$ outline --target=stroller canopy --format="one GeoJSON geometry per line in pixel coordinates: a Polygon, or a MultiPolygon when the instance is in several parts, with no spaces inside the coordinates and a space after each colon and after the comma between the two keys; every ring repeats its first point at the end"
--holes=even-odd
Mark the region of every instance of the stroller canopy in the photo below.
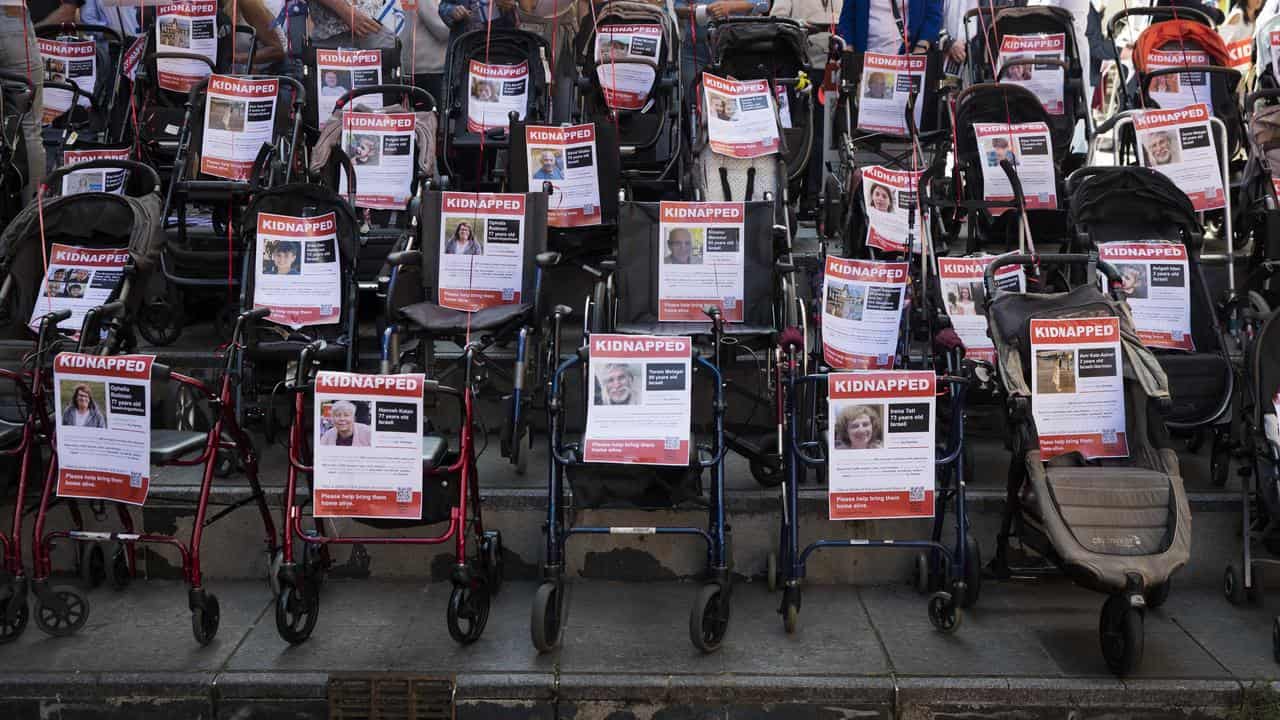
{"type": "Polygon", "coordinates": [[[1072,193],[1070,208],[1070,224],[1076,227],[1100,224],[1114,225],[1120,223],[1127,227],[1142,228],[1174,228],[1180,232],[1183,242],[1199,236],[1201,226],[1197,215],[1187,195],[1162,173],[1143,167],[1123,166],[1091,169],[1072,193]]]}

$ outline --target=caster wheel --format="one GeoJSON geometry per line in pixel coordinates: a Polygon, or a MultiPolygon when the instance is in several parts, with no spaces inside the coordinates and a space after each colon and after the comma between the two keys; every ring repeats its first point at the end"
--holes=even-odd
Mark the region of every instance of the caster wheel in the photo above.
{"type": "Polygon", "coordinates": [[[922,595],[929,593],[932,588],[929,555],[928,553],[920,553],[916,555],[913,571],[913,583],[915,591],[922,595]]]}
{"type": "Polygon", "coordinates": [[[965,590],[959,598],[959,607],[967,609],[976,605],[980,595],[982,580],[982,560],[980,547],[976,540],[967,533],[965,539],[966,564],[963,575],[965,582],[965,590]]]}
{"type": "Polygon", "coordinates": [[[726,634],[729,621],[730,610],[727,593],[723,592],[721,586],[713,583],[701,587],[690,616],[690,638],[695,647],[704,653],[709,653],[718,650],[726,634]]]}
{"type": "Polygon", "coordinates": [[[1261,605],[1264,601],[1264,577],[1261,566],[1254,565],[1252,576],[1252,584],[1245,590],[1247,602],[1252,605],[1261,605]]]}
{"type": "Polygon", "coordinates": [[[0,602],[0,644],[5,644],[17,639],[24,631],[29,621],[29,609],[25,595],[21,598],[11,596],[0,602]],[[11,607],[14,611],[11,619],[10,617],[11,607]]]}
{"type": "Polygon", "coordinates": [[[1224,573],[1223,584],[1223,591],[1225,596],[1231,604],[1239,606],[1245,602],[1245,589],[1243,583],[1243,574],[1236,562],[1232,562],[1227,565],[1224,573]]]}
{"type": "Polygon", "coordinates": [[[1272,639],[1273,659],[1278,663],[1280,663],[1280,617],[1273,618],[1272,633],[1272,639]]]}
{"type": "Polygon", "coordinates": [[[1145,597],[1146,607],[1150,609],[1156,609],[1162,606],[1167,600],[1170,594],[1173,579],[1169,578],[1163,583],[1149,590],[1145,597]]]}
{"type": "Polygon", "coordinates": [[[296,645],[306,641],[314,630],[318,617],[319,606],[318,589],[314,584],[307,584],[305,588],[300,588],[288,581],[283,581],[280,587],[280,592],[276,597],[275,617],[277,630],[281,638],[292,645],[296,645]]]}
{"type": "Polygon", "coordinates": [[[479,583],[474,588],[463,586],[455,586],[451,594],[447,610],[447,623],[450,636],[457,642],[464,645],[473,643],[480,638],[487,623],[490,607],[490,595],[484,583],[479,583]]]}
{"type": "Polygon", "coordinates": [[[205,604],[203,608],[198,607],[192,610],[191,620],[193,634],[197,642],[202,646],[207,646],[216,636],[219,627],[220,617],[220,609],[219,602],[216,596],[212,594],[207,594],[205,600],[205,604]]]}
{"type": "MultiPolygon", "coordinates": [[[[324,584],[331,565],[327,546],[309,542],[304,544],[302,555],[302,569],[310,585],[315,586],[317,594],[324,584]]],[[[318,536],[318,532],[314,530],[304,531],[305,536],[313,537],[318,536]]]]}
{"type": "Polygon", "coordinates": [[[543,582],[536,592],[532,606],[531,621],[531,637],[533,644],[540,654],[549,652],[559,644],[562,630],[563,606],[562,587],[550,582],[543,582]]]}
{"type": "Polygon", "coordinates": [[[948,634],[954,633],[960,625],[962,620],[962,610],[952,598],[950,593],[940,591],[933,594],[928,601],[928,613],[930,621],[938,631],[948,634]]]}
{"type": "Polygon", "coordinates": [[[768,589],[770,593],[777,591],[779,585],[778,570],[778,558],[775,552],[770,552],[767,557],[766,580],[768,589]]]}
{"type": "Polygon", "coordinates": [[[491,595],[496,595],[501,589],[505,575],[502,537],[499,531],[487,531],[481,541],[481,550],[487,582],[487,586],[491,595]]]}
{"type": "Polygon", "coordinates": [[[133,573],[129,563],[129,555],[128,548],[123,544],[118,544],[113,554],[111,566],[111,578],[113,587],[117,590],[123,590],[131,584],[133,577],[133,573]]]}
{"type": "Polygon", "coordinates": [[[100,544],[96,543],[85,543],[80,545],[79,572],[81,583],[86,590],[92,590],[102,585],[106,578],[106,569],[105,554],[100,544]]]}
{"type": "Polygon", "coordinates": [[[790,635],[795,633],[798,627],[798,619],[801,602],[801,597],[799,587],[792,586],[784,589],[783,601],[781,611],[783,618],[785,632],[790,635]]]}
{"type": "Polygon", "coordinates": [[[214,469],[214,473],[217,478],[224,479],[231,477],[239,468],[237,459],[234,451],[230,450],[219,450],[217,454],[214,469]]]}
{"type": "Polygon", "coordinates": [[[45,592],[52,596],[53,603],[46,605],[39,593],[36,595],[35,618],[37,626],[46,633],[53,636],[69,636],[83,627],[89,615],[89,603],[86,595],[69,586],[61,586],[45,592]]]}
{"type": "Polygon", "coordinates": [[[780,455],[774,452],[776,443],[770,443],[764,455],[759,458],[751,459],[749,463],[749,469],[752,476],[761,487],[770,488],[778,487],[783,479],[783,470],[780,455]]]}
{"type": "Polygon", "coordinates": [[[1112,595],[1103,606],[1100,621],[1100,637],[1103,656],[1110,670],[1117,675],[1124,676],[1133,672],[1141,662],[1144,642],[1144,617],[1142,611],[1131,606],[1126,597],[1118,595],[1112,595]]]}

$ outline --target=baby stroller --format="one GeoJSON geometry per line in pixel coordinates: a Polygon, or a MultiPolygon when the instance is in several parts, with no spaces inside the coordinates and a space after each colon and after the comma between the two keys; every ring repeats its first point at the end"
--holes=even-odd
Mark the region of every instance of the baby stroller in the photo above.
{"type": "Polygon", "coordinates": [[[512,119],[534,124],[548,124],[552,117],[552,98],[548,80],[550,73],[548,41],[531,32],[503,29],[479,29],[459,35],[451,41],[446,59],[444,78],[443,160],[452,188],[476,192],[501,190],[502,172],[508,164],[498,156],[510,147],[510,123],[512,119]]]}
{"type": "Polygon", "coordinates": [[[1249,238],[1252,255],[1250,265],[1253,269],[1241,289],[1252,293],[1258,293],[1268,306],[1280,306],[1280,289],[1274,286],[1273,275],[1264,264],[1270,259],[1280,257],[1280,184],[1280,122],[1280,88],[1270,88],[1251,93],[1247,96],[1244,110],[1247,122],[1248,158],[1241,176],[1240,207],[1243,234],[1249,238]]]}
{"type": "Polygon", "coordinates": [[[653,200],[659,197],[638,197],[636,190],[646,190],[661,195],[664,190],[671,190],[683,175],[683,97],[680,85],[680,37],[675,18],[663,6],[631,0],[613,0],[598,7],[591,17],[584,18],[575,50],[581,70],[577,83],[579,97],[575,103],[575,116],[580,123],[596,121],[598,126],[613,125],[617,138],[617,163],[621,165],[620,184],[631,198],[653,200]]]}
{"type": "Polygon", "coordinates": [[[1058,566],[1079,585],[1108,595],[1099,625],[1103,656],[1112,672],[1123,675],[1133,672],[1142,660],[1144,609],[1158,607],[1167,599],[1173,574],[1189,560],[1191,536],[1190,513],[1176,457],[1161,417],[1169,397],[1166,379],[1154,355],[1140,343],[1122,294],[1120,272],[1090,255],[1012,255],[1000,257],[987,266],[984,278],[985,301],[1001,382],[1005,389],[1013,454],[1008,479],[1006,507],[991,569],[1000,577],[1009,576],[1009,542],[1015,534],[1024,545],[1058,566]],[[1033,337],[1055,337],[1054,333],[1033,334],[1033,325],[1064,320],[1088,326],[1120,348],[1118,356],[1109,349],[1096,356],[1111,367],[1104,374],[1122,396],[1124,430],[1089,426],[1087,432],[1104,454],[1116,455],[1115,444],[1127,444],[1127,457],[1089,460],[1070,443],[1053,447],[1050,460],[1035,414],[1033,388],[1040,381],[1045,392],[1061,392],[1078,384],[1074,354],[1032,352],[1033,337]],[[1085,266],[1085,277],[1092,279],[1095,268],[1105,275],[1110,290],[1104,294],[1094,282],[1085,282],[1066,292],[1043,294],[1001,292],[994,277],[998,268],[1012,264],[1050,266],[1085,266]],[[1063,371],[1061,357],[1069,358],[1063,371]]]}
{"type": "Polygon", "coordinates": [[[129,94],[124,90],[127,79],[120,69],[127,44],[121,34],[105,25],[72,25],[42,26],[36,30],[43,50],[51,51],[45,59],[45,103],[46,107],[45,140],[53,165],[60,164],[60,155],[67,142],[74,137],[76,144],[87,143],[91,146],[105,144],[118,145],[131,139],[126,136],[129,110],[129,94]],[[48,108],[54,99],[70,106],[68,110],[54,117],[48,108]],[[96,76],[95,86],[84,88],[78,81],[88,71],[96,76]],[[92,62],[91,70],[87,69],[87,60],[92,62]]]}

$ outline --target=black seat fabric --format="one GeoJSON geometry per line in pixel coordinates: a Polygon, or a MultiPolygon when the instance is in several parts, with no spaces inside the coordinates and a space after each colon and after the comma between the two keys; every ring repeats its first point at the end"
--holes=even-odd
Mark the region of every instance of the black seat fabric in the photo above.
{"type": "Polygon", "coordinates": [[[208,434],[203,432],[166,429],[151,429],[151,462],[159,464],[167,463],[194,452],[204,447],[208,439],[208,434]]]}
{"type": "Polygon", "coordinates": [[[432,302],[421,302],[401,308],[401,315],[424,330],[435,333],[449,333],[464,332],[469,328],[474,331],[483,331],[497,329],[514,322],[530,317],[534,306],[529,303],[493,306],[473,313],[442,307],[432,302]]]}

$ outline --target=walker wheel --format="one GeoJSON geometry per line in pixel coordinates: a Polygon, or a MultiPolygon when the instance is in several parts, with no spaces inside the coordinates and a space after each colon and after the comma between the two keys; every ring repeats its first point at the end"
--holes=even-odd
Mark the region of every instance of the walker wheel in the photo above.
{"type": "Polygon", "coordinates": [[[1141,610],[1132,606],[1124,595],[1111,595],[1102,608],[1100,623],[1100,636],[1103,655],[1108,667],[1114,674],[1124,676],[1133,672],[1141,662],[1144,643],[1144,618],[1141,610]]]}
{"type": "Polygon", "coordinates": [[[949,592],[940,591],[933,594],[928,601],[928,613],[930,621],[937,630],[946,634],[954,633],[960,625],[963,617],[962,611],[949,592]]]}
{"type": "Polygon", "coordinates": [[[202,646],[207,646],[215,637],[219,628],[220,616],[220,606],[216,595],[209,594],[205,595],[205,606],[192,609],[191,619],[193,634],[197,642],[202,646]]]}
{"type": "Polygon", "coordinates": [[[69,636],[83,627],[89,615],[89,603],[86,595],[78,590],[69,586],[60,586],[46,592],[50,595],[55,602],[46,605],[40,593],[36,594],[35,619],[38,627],[47,634],[54,636],[69,636]]]}
{"type": "Polygon", "coordinates": [[[485,570],[488,587],[491,595],[498,595],[505,578],[504,555],[502,537],[500,531],[487,531],[481,539],[480,545],[482,562],[485,570]]]}
{"type": "Polygon", "coordinates": [[[451,593],[447,610],[447,624],[450,635],[456,642],[465,645],[473,643],[480,638],[487,623],[490,609],[490,594],[485,583],[481,582],[472,587],[461,585],[455,585],[451,593]]]}
{"type": "Polygon", "coordinates": [[[133,573],[129,563],[129,553],[126,544],[121,543],[116,546],[113,556],[111,567],[111,578],[113,587],[117,590],[123,590],[129,586],[133,578],[133,573]]]}
{"type": "Polygon", "coordinates": [[[79,572],[81,583],[86,590],[92,590],[102,585],[106,578],[106,570],[105,555],[100,543],[81,543],[79,549],[79,572]]]}
{"type": "Polygon", "coordinates": [[[965,540],[965,547],[966,563],[963,574],[965,585],[964,593],[959,596],[959,603],[962,608],[971,608],[978,602],[982,583],[982,562],[980,546],[970,534],[966,533],[965,540]]]}
{"type": "Polygon", "coordinates": [[[923,595],[928,593],[932,588],[932,584],[929,554],[922,552],[916,555],[913,571],[913,584],[917,593],[923,595]]]}
{"type": "Polygon", "coordinates": [[[1245,601],[1245,589],[1243,583],[1243,574],[1235,561],[1228,563],[1225,570],[1223,580],[1223,589],[1224,595],[1230,603],[1237,606],[1242,605],[1245,601]]]}
{"type": "Polygon", "coordinates": [[[778,558],[776,553],[771,551],[767,557],[767,563],[766,576],[767,586],[770,593],[774,592],[779,588],[778,577],[778,558]]]}
{"type": "Polygon", "coordinates": [[[531,619],[531,637],[533,644],[539,653],[546,653],[555,648],[561,640],[563,613],[563,599],[561,586],[553,582],[545,582],[540,585],[535,594],[532,606],[531,619]]]}
{"type": "Polygon", "coordinates": [[[308,582],[304,588],[299,588],[289,580],[282,579],[280,585],[281,591],[276,597],[275,617],[277,630],[281,638],[293,645],[297,645],[307,640],[313,631],[318,618],[319,606],[318,587],[313,583],[308,582]]]}
{"type": "Polygon", "coordinates": [[[794,634],[798,627],[798,619],[801,602],[800,588],[793,586],[784,587],[782,605],[780,612],[783,616],[784,628],[785,632],[789,635],[794,634]]]}
{"type": "Polygon", "coordinates": [[[710,653],[718,650],[726,634],[729,621],[730,608],[727,596],[718,583],[708,583],[700,588],[690,616],[690,638],[695,647],[704,653],[710,653]]]}
{"type": "Polygon", "coordinates": [[[18,638],[24,631],[29,621],[29,609],[26,597],[17,597],[12,595],[0,601],[0,644],[6,644],[18,638]],[[9,614],[12,605],[15,610],[11,620],[9,614]]]}

